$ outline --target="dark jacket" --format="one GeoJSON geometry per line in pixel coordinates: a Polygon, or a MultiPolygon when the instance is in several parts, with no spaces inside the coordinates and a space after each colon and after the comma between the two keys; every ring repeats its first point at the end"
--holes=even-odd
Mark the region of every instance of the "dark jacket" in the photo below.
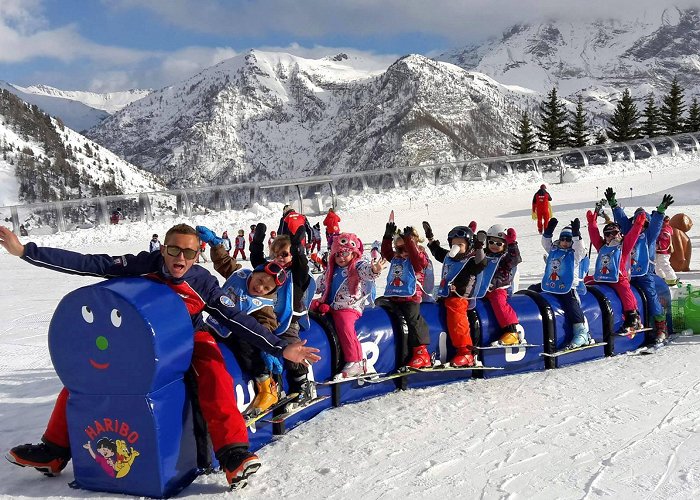
{"type": "MultiPolygon", "coordinates": [[[[481,248],[475,251],[473,259],[465,265],[452,282],[456,289],[456,293],[461,296],[467,295],[470,290],[474,285],[476,276],[483,271],[487,264],[484,252],[481,248]]],[[[434,240],[427,245],[432,254],[438,261],[442,263],[449,253],[449,251],[441,247],[439,240],[434,240]]],[[[468,258],[468,254],[459,254],[454,259],[461,260],[468,258]]]]}
{"type": "Polygon", "coordinates": [[[87,255],[65,250],[38,246],[30,242],[25,247],[24,260],[34,265],[70,274],[101,277],[106,278],[136,276],[143,276],[166,284],[182,298],[189,312],[195,331],[203,330],[204,326],[202,312],[206,311],[233,333],[264,351],[279,356],[287,343],[262,326],[253,318],[240,311],[238,307],[225,305],[231,302],[221,289],[215,277],[204,268],[194,264],[183,277],[177,279],[170,276],[165,268],[163,256],[158,252],[142,252],[136,255],[110,256],[105,254],[87,255]]]}
{"type": "Polygon", "coordinates": [[[522,260],[517,241],[508,245],[505,253],[501,258],[495,273],[491,281],[489,289],[508,288],[512,283],[514,269],[522,260]]]}

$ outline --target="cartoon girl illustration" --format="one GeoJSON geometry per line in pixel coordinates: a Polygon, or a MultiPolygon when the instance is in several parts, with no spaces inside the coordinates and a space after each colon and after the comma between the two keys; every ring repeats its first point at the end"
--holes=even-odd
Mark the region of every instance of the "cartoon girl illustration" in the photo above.
{"type": "Polygon", "coordinates": [[[121,478],[127,475],[136,457],[139,456],[139,452],[132,447],[130,452],[123,440],[113,440],[104,436],[98,440],[96,444],[97,454],[93,449],[90,441],[83,445],[95,461],[101,466],[105,473],[111,477],[121,478]]]}

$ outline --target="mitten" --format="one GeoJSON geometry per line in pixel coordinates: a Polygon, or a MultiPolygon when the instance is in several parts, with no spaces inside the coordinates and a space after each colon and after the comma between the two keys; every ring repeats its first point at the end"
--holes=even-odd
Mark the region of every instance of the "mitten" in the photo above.
{"type": "Polygon", "coordinates": [[[325,303],[320,303],[318,307],[318,312],[323,315],[329,312],[331,309],[329,305],[325,303]]]}
{"type": "Polygon", "coordinates": [[[483,248],[487,239],[487,235],[486,231],[481,230],[476,233],[473,244],[474,249],[477,250],[483,248]]]}
{"type": "Polygon", "coordinates": [[[265,224],[263,223],[257,223],[253,238],[253,242],[259,243],[263,243],[265,239],[267,229],[265,224]]]}
{"type": "Polygon", "coordinates": [[[297,230],[294,234],[290,235],[291,247],[294,248],[301,248],[301,243],[303,239],[306,235],[306,230],[304,225],[300,225],[297,230]]]}
{"type": "Polygon", "coordinates": [[[317,299],[313,299],[310,303],[308,309],[312,312],[317,312],[320,304],[320,301],[317,299]]]}
{"type": "Polygon", "coordinates": [[[596,216],[593,211],[589,210],[588,210],[586,214],[587,221],[589,225],[596,225],[596,216]]]}
{"type": "Polygon", "coordinates": [[[674,203],[673,197],[669,194],[665,194],[663,197],[662,201],[658,207],[657,206],[657,211],[662,214],[663,214],[668,207],[672,204],[674,203]]]}
{"type": "Polygon", "coordinates": [[[572,229],[572,236],[576,237],[580,237],[580,222],[579,218],[574,218],[576,219],[572,220],[570,224],[572,229]]]}
{"type": "Polygon", "coordinates": [[[516,230],[513,228],[509,228],[506,233],[505,242],[509,245],[515,243],[517,238],[516,230]]]}
{"type": "Polygon", "coordinates": [[[646,222],[647,218],[645,213],[640,211],[635,217],[634,224],[638,225],[642,225],[646,222]]]}
{"type": "Polygon", "coordinates": [[[434,234],[430,225],[427,221],[423,221],[422,224],[425,234],[427,239],[431,240],[434,238],[434,234]]]}
{"type": "Polygon", "coordinates": [[[543,233],[543,236],[550,238],[552,237],[555,229],[558,223],[558,221],[556,218],[552,217],[553,218],[550,218],[546,227],[543,233]]]}
{"type": "Polygon", "coordinates": [[[537,216],[535,211],[533,209],[531,216],[532,220],[537,220],[537,216]]]}
{"type": "Polygon", "coordinates": [[[397,228],[395,223],[393,221],[389,221],[386,225],[384,236],[385,239],[389,239],[393,238],[397,228]]]}
{"type": "Polygon", "coordinates": [[[211,246],[217,246],[222,244],[223,240],[217,236],[214,232],[205,226],[196,226],[197,235],[201,241],[207,243],[211,246]]]}
{"type": "Polygon", "coordinates": [[[615,208],[617,206],[617,202],[615,198],[615,194],[614,190],[610,187],[607,187],[604,193],[606,200],[607,200],[609,205],[611,208],[615,208]]]}
{"type": "Polygon", "coordinates": [[[472,221],[468,224],[469,230],[470,228],[473,233],[476,233],[477,229],[477,223],[476,221],[472,221]]]}
{"type": "Polygon", "coordinates": [[[263,351],[260,352],[260,353],[266,369],[269,372],[273,374],[281,374],[283,370],[283,366],[281,361],[277,357],[263,351]]]}
{"type": "Polygon", "coordinates": [[[413,235],[413,227],[411,226],[406,226],[403,231],[402,236],[403,234],[403,238],[412,237],[413,235]]]}

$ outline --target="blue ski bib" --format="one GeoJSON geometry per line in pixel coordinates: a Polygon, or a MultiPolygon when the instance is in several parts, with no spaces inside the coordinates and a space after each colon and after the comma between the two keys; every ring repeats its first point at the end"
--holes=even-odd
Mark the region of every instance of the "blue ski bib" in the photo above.
{"type": "Polygon", "coordinates": [[[491,282],[498,268],[500,261],[504,254],[498,254],[500,255],[486,256],[487,264],[483,271],[477,276],[475,298],[483,298],[489,290],[491,282]]]}
{"type": "Polygon", "coordinates": [[[649,270],[650,260],[649,250],[645,233],[641,233],[631,254],[631,276],[634,277],[643,276],[647,274],[649,270]]]}
{"type": "Polygon", "coordinates": [[[588,256],[584,256],[579,263],[579,282],[576,288],[577,293],[581,296],[585,295],[587,293],[587,289],[585,284],[584,279],[588,273],[590,265],[590,259],[588,256]]]}
{"type": "Polygon", "coordinates": [[[544,275],[541,282],[542,291],[555,294],[566,294],[571,290],[574,281],[575,259],[575,252],[572,248],[568,249],[564,249],[557,247],[553,247],[548,254],[545,269],[544,275]]]}
{"type": "Polygon", "coordinates": [[[411,297],[416,293],[417,281],[416,275],[412,265],[409,259],[394,257],[391,262],[387,278],[387,284],[385,289],[384,296],[391,297],[411,297]]]}
{"type": "MultiPolygon", "coordinates": [[[[302,330],[310,330],[310,320],[308,310],[316,290],[316,283],[312,275],[309,273],[310,278],[308,287],[304,292],[302,299],[302,302],[304,306],[304,312],[293,312],[293,315],[298,317],[298,322],[302,330]]],[[[291,276],[287,278],[291,281],[291,276]]],[[[290,272],[288,276],[292,275],[290,272]]]]}
{"type": "Polygon", "coordinates": [[[596,282],[618,282],[619,278],[622,250],[622,244],[613,246],[604,245],[599,249],[593,276],[596,282]]]}
{"type": "MultiPolygon", "coordinates": [[[[335,267],[330,286],[330,291],[329,296],[333,298],[331,303],[335,302],[335,298],[341,287],[348,277],[347,268],[335,267]]],[[[360,281],[361,294],[366,298],[372,306],[376,297],[376,287],[374,281],[360,281]]]]}
{"type": "Polygon", "coordinates": [[[448,256],[446,256],[443,262],[442,274],[440,284],[437,293],[438,297],[448,297],[450,294],[450,285],[459,273],[473,257],[461,261],[457,261],[448,256]]]}

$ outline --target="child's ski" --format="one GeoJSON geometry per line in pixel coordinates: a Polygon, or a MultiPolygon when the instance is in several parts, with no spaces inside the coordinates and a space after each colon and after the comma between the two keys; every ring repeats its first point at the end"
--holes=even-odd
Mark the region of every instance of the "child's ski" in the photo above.
{"type": "Polygon", "coordinates": [[[315,404],[325,400],[331,396],[319,396],[306,402],[288,411],[278,415],[270,419],[266,419],[265,421],[270,423],[277,424],[281,423],[293,415],[315,404]]]}
{"type": "Polygon", "coordinates": [[[515,348],[522,348],[541,347],[541,344],[533,344],[526,343],[522,344],[502,345],[479,346],[475,346],[474,348],[480,350],[506,349],[515,348]]]}
{"type": "Polygon", "coordinates": [[[555,358],[563,355],[591,348],[603,346],[607,344],[606,342],[595,343],[586,345],[579,347],[557,351],[553,353],[540,353],[540,356],[553,357],[555,358]]]}
{"type": "Polygon", "coordinates": [[[368,373],[361,375],[344,378],[338,379],[334,379],[322,382],[314,381],[315,385],[333,385],[341,383],[349,382],[353,381],[364,382],[370,379],[374,378],[378,378],[387,374],[383,373],[375,373],[368,373]]]}
{"type": "Polygon", "coordinates": [[[639,348],[626,354],[630,355],[649,355],[654,354],[667,345],[672,342],[676,339],[677,335],[671,335],[662,342],[656,342],[652,344],[645,346],[639,348]]]}
{"type": "Polygon", "coordinates": [[[380,377],[364,379],[362,383],[376,384],[414,374],[416,372],[406,367],[402,367],[397,371],[380,377]]]}
{"type": "Polygon", "coordinates": [[[638,333],[648,331],[650,331],[654,328],[648,327],[644,327],[646,328],[636,329],[626,329],[622,331],[617,332],[613,335],[618,336],[622,336],[627,337],[631,339],[638,333]]]}
{"type": "Polygon", "coordinates": [[[466,370],[475,371],[503,370],[503,367],[490,367],[478,365],[470,366],[454,367],[448,364],[441,364],[436,366],[425,368],[408,368],[412,371],[416,373],[435,373],[453,371],[468,371],[466,370]]]}
{"type": "Polygon", "coordinates": [[[246,427],[249,427],[266,416],[278,409],[282,408],[288,403],[298,398],[300,393],[291,393],[286,396],[279,399],[278,402],[272,405],[268,408],[260,413],[247,415],[244,413],[246,427]]]}

